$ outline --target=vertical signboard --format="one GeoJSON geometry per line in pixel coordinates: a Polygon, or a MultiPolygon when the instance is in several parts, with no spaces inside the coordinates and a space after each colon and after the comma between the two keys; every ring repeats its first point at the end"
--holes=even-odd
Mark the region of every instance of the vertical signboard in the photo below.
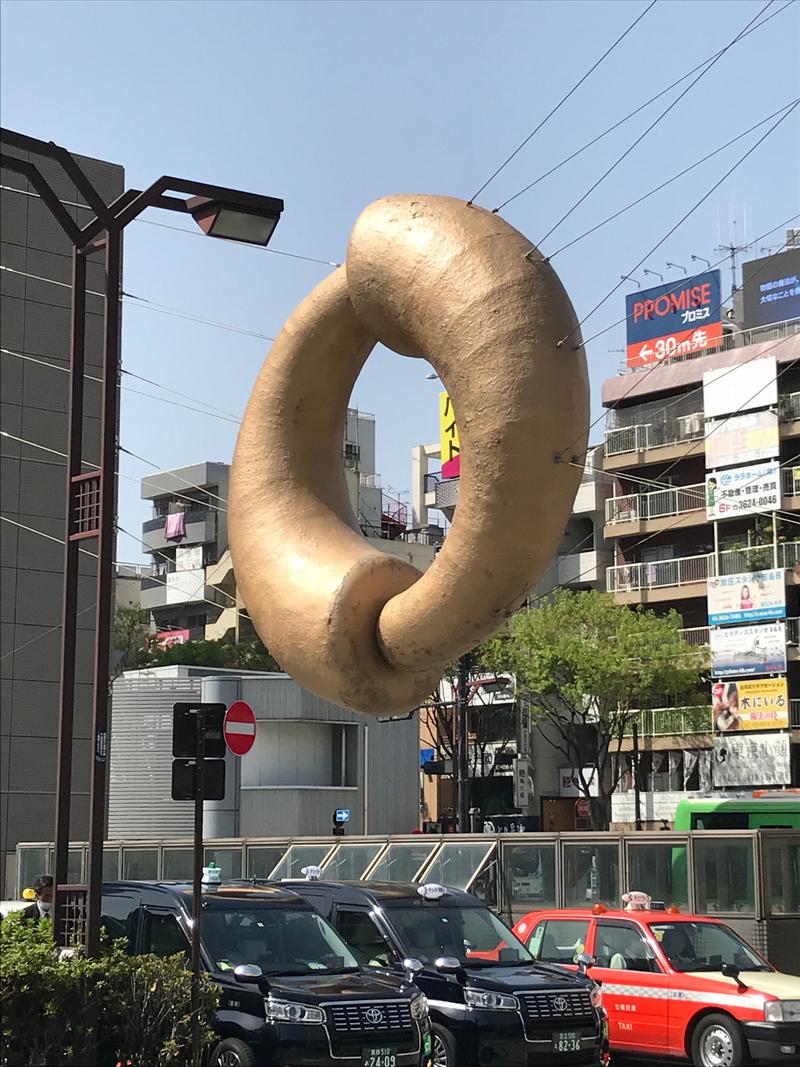
{"type": "Polygon", "coordinates": [[[789,725],[789,703],[787,678],[781,677],[764,679],[747,679],[712,684],[712,710],[713,730],[715,734],[765,730],[787,729],[789,725]]]}
{"type": "Polygon", "coordinates": [[[628,295],[626,304],[627,366],[635,368],[704,350],[719,344],[722,338],[720,272],[714,270],[673,283],[668,283],[628,295]]]}
{"type": "Polygon", "coordinates": [[[786,617],[786,583],[785,572],[781,569],[757,571],[708,578],[707,583],[708,613],[709,625],[740,623],[764,619],[777,619],[786,617]]]}
{"type": "Polygon", "coordinates": [[[451,398],[447,392],[441,392],[439,399],[441,459],[442,463],[441,476],[446,479],[460,477],[460,441],[451,398]]]}
{"type": "Polygon", "coordinates": [[[783,621],[763,624],[711,630],[709,636],[712,676],[721,678],[726,677],[786,673],[786,629],[783,621]]]}
{"type": "Polygon", "coordinates": [[[749,515],[778,510],[781,506],[780,470],[778,462],[729,469],[706,474],[706,508],[708,521],[745,517],[749,515]]]}

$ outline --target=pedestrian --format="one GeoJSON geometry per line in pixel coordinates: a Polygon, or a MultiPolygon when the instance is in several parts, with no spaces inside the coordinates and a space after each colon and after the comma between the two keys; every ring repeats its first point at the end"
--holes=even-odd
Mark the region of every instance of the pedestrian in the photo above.
{"type": "Polygon", "coordinates": [[[52,917],[53,903],[53,878],[49,875],[41,875],[34,883],[33,888],[35,895],[35,901],[21,912],[24,920],[38,922],[41,918],[52,917]]]}

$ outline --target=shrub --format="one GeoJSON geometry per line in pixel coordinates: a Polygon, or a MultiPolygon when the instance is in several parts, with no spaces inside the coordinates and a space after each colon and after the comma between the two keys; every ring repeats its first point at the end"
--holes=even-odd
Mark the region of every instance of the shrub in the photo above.
{"type": "MultiPolygon", "coordinates": [[[[103,1067],[131,1061],[135,1067],[162,1067],[191,1064],[191,976],[182,957],[127,956],[121,941],[104,944],[102,956],[89,960],[80,952],[59,957],[52,939],[52,922],[25,923],[19,914],[11,914],[0,926],[0,1002],[2,1006],[2,1039],[0,1061],[5,1067],[32,1067],[97,1064],[103,1067]]],[[[214,1037],[210,1025],[217,1000],[217,987],[204,975],[201,984],[201,1015],[203,1047],[207,1049],[214,1037]]]]}

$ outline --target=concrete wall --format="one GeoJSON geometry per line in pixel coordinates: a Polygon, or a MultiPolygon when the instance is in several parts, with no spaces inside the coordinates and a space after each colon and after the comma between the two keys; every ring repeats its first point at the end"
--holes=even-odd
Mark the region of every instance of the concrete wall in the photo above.
{"type": "MultiPolygon", "coordinates": [[[[61,544],[12,525],[16,522],[57,539],[64,538],[66,466],[61,457],[4,437],[0,439],[0,507],[7,520],[0,531],[3,570],[0,574],[0,628],[1,634],[0,695],[0,895],[6,863],[18,840],[53,836],[56,747],[59,698],[60,631],[64,552],[61,544]]],[[[0,343],[4,348],[52,365],[57,369],[4,354],[0,360],[0,422],[4,431],[58,452],[66,452],[67,430],[70,288],[3,270],[0,274],[0,343]]],[[[1,189],[2,237],[0,259],[4,267],[68,284],[71,277],[71,245],[38,196],[1,189]]],[[[71,835],[82,839],[88,834],[88,791],[94,615],[94,559],[82,554],[80,566],[75,737],[71,835]]],[[[98,462],[100,398],[99,383],[86,380],[83,459],[98,462]]],[[[86,374],[97,376],[101,360],[102,300],[87,297],[86,374]]],[[[85,172],[108,201],[123,191],[122,167],[77,156],[85,172]]],[[[82,202],[74,186],[51,161],[35,160],[62,201],[82,202]]],[[[88,289],[97,290],[104,282],[101,256],[88,263],[88,289]]],[[[27,181],[11,170],[1,170],[1,185],[30,192],[27,181]]],[[[73,217],[88,222],[92,213],[68,206],[73,217]]],[[[11,154],[27,158],[27,154],[9,150],[11,154]]]]}

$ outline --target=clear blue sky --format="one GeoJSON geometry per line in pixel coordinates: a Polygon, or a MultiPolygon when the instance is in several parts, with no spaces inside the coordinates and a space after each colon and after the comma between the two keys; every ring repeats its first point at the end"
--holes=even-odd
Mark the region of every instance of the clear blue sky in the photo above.
{"type": "MultiPolygon", "coordinates": [[[[335,261],[343,258],[351,222],[369,201],[396,190],[469,196],[647,4],[637,2],[348,2],[300,3],[5,0],[2,6],[2,123],[82,153],[124,164],[128,184],[141,187],[165,172],[284,197],[287,208],[273,240],[275,248],[335,261]]],[[[795,4],[730,50],[596,192],[542,246],[548,253],[799,95],[800,5],[795,4]]],[[[491,208],[725,44],[764,6],[763,0],[661,1],[478,200],[491,208]]],[[[295,306],[327,272],[327,267],[138,224],[126,231],[125,288],[143,297],[274,337],[295,306]]],[[[240,414],[269,343],[127,305],[124,318],[124,366],[240,414]]],[[[799,108],[645,264],[675,279],[665,261],[688,265],[691,252],[714,260],[717,241],[756,235],[800,211],[799,108]]],[[[580,317],[586,314],[767,127],[763,127],[634,210],[554,259],[580,317]]],[[[385,486],[409,488],[411,446],[437,437],[436,382],[425,381],[426,365],[380,350],[372,356],[355,390],[353,401],[378,419],[378,464],[385,486]]],[[[127,394],[123,406],[121,444],[165,467],[231,457],[236,426],[127,394]]],[[[509,221],[536,242],[688,81],[503,211],[509,221]]],[[[595,416],[602,379],[616,372],[624,337],[619,326],[588,345],[595,416]]],[[[122,481],[121,523],[136,532],[146,516],[134,484],[122,481]]],[[[623,316],[625,286],[584,327],[586,337],[623,316]]],[[[123,455],[121,471],[140,478],[148,469],[123,455]]],[[[121,537],[118,558],[139,559],[136,545],[121,537]]],[[[153,213],[151,219],[174,224],[175,216],[153,213]]],[[[780,245],[782,231],[759,244],[780,245]]]]}

